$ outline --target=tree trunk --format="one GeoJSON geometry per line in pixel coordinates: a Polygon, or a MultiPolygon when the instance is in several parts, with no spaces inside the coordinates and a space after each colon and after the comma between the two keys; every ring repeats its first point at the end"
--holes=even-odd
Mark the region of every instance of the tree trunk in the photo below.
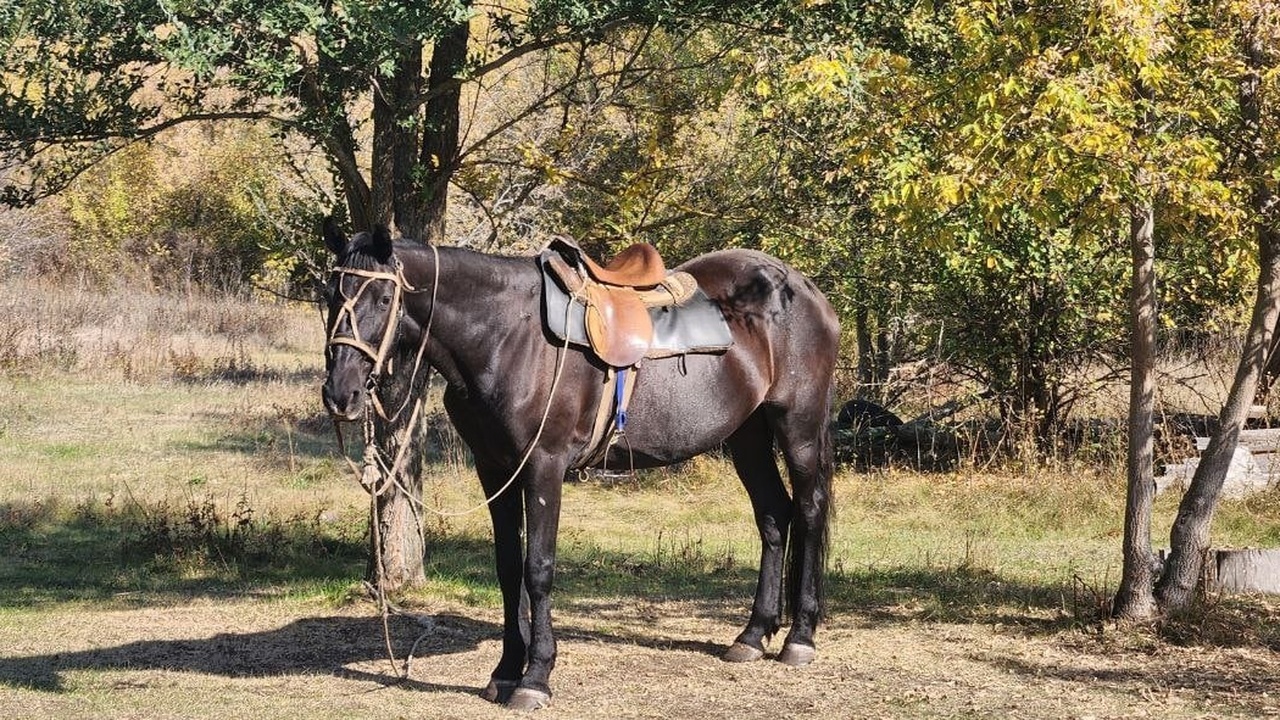
{"type": "Polygon", "coordinates": [[[877,344],[873,372],[873,377],[880,403],[888,401],[887,392],[890,373],[894,360],[895,349],[894,336],[884,317],[879,317],[878,322],[880,327],[876,337],[877,344]]]}
{"type": "Polygon", "coordinates": [[[879,401],[875,384],[875,351],[869,323],[869,312],[865,306],[857,307],[854,316],[855,335],[857,347],[857,373],[858,381],[857,398],[872,401],[879,401]]]}
{"type": "Polygon", "coordinates": [[[1171,552],[1156,590],[1157,600],[1164,611],[1186,607],[1193,601],[1209,544],[1209,533],[1213,515],[1230,462],[1273,343],[1273,332],[1280,313],[1280,237],[1274,195],[1265,183],[1259,90],[1261,74],[1267,69],[1266,56],[1255,24],[1246,25],[1243,38],[1246,72],[1240,83],[1240,98],[1244,167],[1253,185],[1251,201],[1259,250],[1260,273],[1256,298],[1241,358],[1219,420],[1219,425],[1202,457],[1189,489],[1182,499],[1171,533],[1171,552]]]}
{"type": "MultiPolygon", "coordinates": [[[[465,64],[470,25],[464,20],[436,43],[432,56],[420,148],[415,159],[412,150],[418,136],[413,124],[402,122],[420,85],[421,48],[409,47],[401,58],[395,78],[382,88],[382,117],[396,120],[385,132],[381,146],[375,146],[375,160],[392,167],[375,167],[373,177],[391,180],[390,204],[395,225],[404,236],[430,243],[440,242],[445,236],[448,185],[457,164],[460,121],[460,90],[432,93],[432,88],[456,77],[465,64]]],[[[418,370],[415,386],[410,387],[409,375],[415,368],[416,348],[397,360],[394,386],[386,389],[388,411],[405,404],[393,423],[377,421],[375,430],[380,450],[389,464],[396,455],[401,441],[411,444],[390,488],[377,501],[377,535],[382,547],[374,547],[368,573],[371,583],[378,578],[376,559],[381,557],[383,589],[391,593],[425,582],[423,562],[425,547],[421,514],[423,490],[422,465],[425,443],[425,425],[421,422],[409,429],[414,400],[424,389],[420,385],[428,370],[424,367],[418,370]]],[[[375,196],[388,197],[382,189],[375,196]]]]}
{"type": "MultiPolygon", "coordinates": [[[[1152,618],[1156,610],[1153,594],[1155,563],[1150,541],[1152,508],[1155,492],[1153,469],[1157,304],[1154,241],[1153,237],[1154,215],[1152,200],[1145,199],[1131,208],[1130,239],[1132,262],[1132,284],[1130,298],[1131,344],[1131,371],[1128,425],[1127,476],[1127,492],[1123,544],[1123,565],[1121,583],[1112,609],[1115,617],[1131,619],[1152,618]]],[[[1148,184],[1140,170],[1137,185],[1144,190],[1148,184]]]]}
{"type": "Polygon", "coordinates": [[[392,228],[409,237],[416,237],[416,228],[408,229],[398,227],[395,209],[396,199],[410,191],[409,183],[416,160],[419,126],[413,117],[416,113],[414,105],[420,86],[423,67],[423,49],[421,43],[410,40],[401,47],[392,76],[379,78],[373,89],[373,137],[371,157],[372,194],[371,213],[376,222],[392,228]]]}
{"type": "Polygon", "coordinates": [[[414,414],[414,399],[425,390],[426,367],[422,368],[411,378],[416,356],[416,349],[395,356],[395,366],[402,369],[385,379],[378,391],[393,422],[375,422],[375,439],[386,466],[392,466],[403,442],[410,443],[394,479],[394,484],[374,499],[371,521],[371,551],[365,579],[391,593],[425,583],[424,559],[425,547],[424,523],[421,516],[423,447],[426,425],[420,421],[409,427],[414,414]]]}
{"type": "Polygon", "coordinates": [[[453,81],[465,66],[470,27],[468,21],[462,21],[437,42],[433,50],[427,86],[430,100],[426,103],[422,140],[417,169],[421,176],[412,193],[406,193],[405,206],[397,208],[398,221],[403,211],[402,229],[413,229],[413,236],[432,243],[444,240],[447,217],[447,200],[449,183],[457,168],[459,144],[461,90],[457,88],[441,91],[441,87],[453,81]]]}

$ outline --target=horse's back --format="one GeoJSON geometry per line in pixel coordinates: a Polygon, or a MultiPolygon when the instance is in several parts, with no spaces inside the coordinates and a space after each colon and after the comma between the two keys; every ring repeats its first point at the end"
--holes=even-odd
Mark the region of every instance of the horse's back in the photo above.
{"type": "Polygon", "coordinates": [[[727,249],[701,255],[679,266],[696,278],[700,286],[720,307],[731,327],[736,326],[735,337],[740,338],[744,330],[756,334],[765,329],[775,343],[789,337],[803,341],[811,351],[830,355],[833,363],[839,340],[839,320],[833,308],[813,282],[782,260],[759,251],[746,249],[727,249]]]}

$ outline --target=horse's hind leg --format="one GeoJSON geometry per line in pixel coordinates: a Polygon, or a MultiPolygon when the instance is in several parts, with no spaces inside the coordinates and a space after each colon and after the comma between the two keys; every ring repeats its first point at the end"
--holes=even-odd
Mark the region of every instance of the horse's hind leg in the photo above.
{"type": "Polygon", "coordinates": [[[782,582],[786,545],[792,510],[792,504],[782,480],[775,460],[772,434],[761,409],[756,411],[727,441],[735,468],[750,498],[762,545],[758,581],[750,619],[746,627],[723,657],[727,661],[742,662],[760,659],[764,653],[764,644],[780,627],[783,610],[782,582]]]}
{"type": "MultiPolygon", "coordinates": [[[[522,548],[523,506],[521,495],[518,491],[508,491],[495,498],[489,507],[493,528],[496,568],[504,606],[503,648],[501,658],[481,696],[492,702],[507,703],[518,685],[525,668],[530,632],[528,601],[522,582],[524,555],[522,548]]],[[[482,484],[488,496],[497,490],[505,480],[501,471],[488,471],[481,465],[482,484]]]]}
{"type": "Polygon", "coordinates": [[[806,406],[796,405],[768,417],[787,467],[794,501],[794,512],[790,531],[787,599],[791,610],[792,624],[778,659],[788,665],[804,665],[811,661],[815,654],[813,637],[824,610],[824,583],[833,463],[827,412],[826,396],[806,406]]]}

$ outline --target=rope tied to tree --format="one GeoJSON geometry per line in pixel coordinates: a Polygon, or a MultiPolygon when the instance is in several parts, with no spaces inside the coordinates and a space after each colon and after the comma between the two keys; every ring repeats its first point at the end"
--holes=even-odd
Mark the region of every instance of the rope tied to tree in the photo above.
{"type": "Polygon", "coordinates": [[[408,679],[413,652],[424,638],[436,629],[434,621],[404,612],[388,600],[386,590],[387,571],[382,551],[380,498],[394,486],[406,500],[413,513],[419,540],[426,545],[421,510],[443,517],[463,517],[488,507],[510,488],[523,470],[542,437],[558,387],[562,378],[569,341],[557,347],[557,358],[552,383],[538,428],[515,469],[504,484],[481,502],[463,511],[445,511],[427,506],[402,483],[400,476],[432,381],[429,365],[423,390],[415,393],[416,378],[426,351],[434,316],[439,287],[439,252],[431,245],[435,258],[431,309],[416,356],[405,400],[393,415],[388,416],[374,389],[399,327],[400,318],[403,314],[403,295],[407,292],[423,292],[412,287],[404,277],[402,265],[397,261],[395,273],[339,267],[332,272],[351,274],[366,278],[353,297],[347,299],[339,310],[329,334],[328,345],[349,345],[368,355],[374,362],[368,390],[372,403],[365,405],[362,421],[364,446],[361,465],[357,466],[348,453],[338,417],[331,415],[340,452],[358,482],[370,495],[370,516],[375,552],[376,584],[365,583],[366,588],[378,603],[388,658],[398,679],[408,679]],[[360,337],[354,311],[358,298],[374,280],[390,280],[395,285],[388,324],[377,349],[360,337]],[[401,670],[392,645],[388,617],[393,612],[413,619],[427,629],[415,640],[401,670]],[[374,413],[391,426],[412,398],[415,406],[406,424],[392,437],[397,449],[393,460],[389,466],[376,436],[374,413]],[[352,329],[351,336],[338,335],[337,329],[345,316],[352,329]]]}

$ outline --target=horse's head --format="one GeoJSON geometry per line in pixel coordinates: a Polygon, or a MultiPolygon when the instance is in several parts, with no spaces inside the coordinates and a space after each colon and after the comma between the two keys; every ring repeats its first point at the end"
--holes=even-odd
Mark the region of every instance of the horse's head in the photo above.
{"type": "Polygon", "coordinates": [[[386,228],[380,227],[371,232],[361,232],[348,240],[330,219],[325,221],[324,234],[326,245],[337,257],[327,285],[328,318],[327,322],[326,379],[322,392],[324,404],[332,415],[348,420],[357,419],[364,410],[371,389],[383,371],[400,330],[406,285],[401,264],[394,256],[391,238],[386,228]]]}

